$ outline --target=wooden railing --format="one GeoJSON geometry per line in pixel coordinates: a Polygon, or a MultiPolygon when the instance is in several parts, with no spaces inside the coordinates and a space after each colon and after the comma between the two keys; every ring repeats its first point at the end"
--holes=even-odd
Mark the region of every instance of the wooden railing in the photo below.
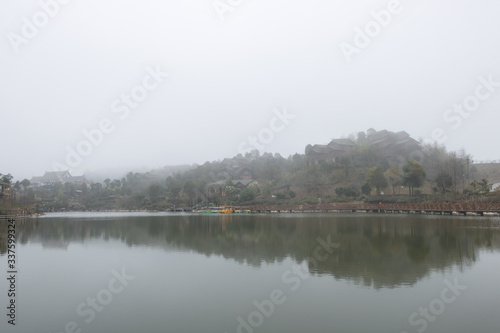
{"type": "Polygon", "coordinates": [[[496,203],[438,203],[416,204],[382,204],[352,203],[330,203],[328,204],[314,204],[292,205],[259,205],[240,207],[243,209],[248,209],[254,211],[328,211],[341,210],[375,210],[426,211],[456,211],[479,212],[500,212],[500,204],[496,203]]]}

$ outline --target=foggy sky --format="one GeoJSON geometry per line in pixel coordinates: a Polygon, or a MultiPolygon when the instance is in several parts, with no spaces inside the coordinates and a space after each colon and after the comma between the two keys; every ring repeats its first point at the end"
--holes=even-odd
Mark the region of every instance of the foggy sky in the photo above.
{"type": "Polygon", "coordinates": [[[106,0],[41,0],[49,4],[46,15],[38,1],[5,0],[0,11],[0,105],[2,132],[2,155],[0,159],[0,173],[12,173],[18,181],[53,170],[54,162],[65,167],[69,150],[86,149],[88,153],[70,167],[73,175],[104,169],[152,168],[167,165],[201,163],[233,156],[252,145],[250,137],[255,137],[260,150],[287,155],[303,152],[307,143],[325,144],[332,139],[371,129],[406,130],[414,139],[432,140],[438,136],[450,151],[464,148],[477,160],[500,159],[496,136],[500,119],[500,84],[484,86],[486,81],[500,82],[499,2],[488,0],[397,1],[315,0],[220,0],[220,9],[233,3],[232,11],[216,12],[213,0],[106,0]],[[466,101],[472,111],[454,108],[454,104],[466,101]],[[89,152],[84,131],[94,134],[89,152]],[[371,27],[370,36],[360,36],[359,32],[371,27]],[[347,57],[345,49],[357,51],[347,57]],[[137,98],[125,102],[133,92],[137,98]]]}

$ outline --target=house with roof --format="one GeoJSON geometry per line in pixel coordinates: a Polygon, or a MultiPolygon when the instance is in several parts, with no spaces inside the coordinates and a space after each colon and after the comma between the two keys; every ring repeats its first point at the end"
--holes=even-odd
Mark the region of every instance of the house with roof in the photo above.
{"type": "Polygon", "coordinates": [[[73,176],[67,171],[55,171],[51,172],[45,172],[44,176],[38,177],[33,177],[30,181],[31,186],[36,187],[44,187],[42,186],[48,187],[52,186],[59,182],[63,184],[68,183],[72,183],[76,185],[85,185],[89,187],[90,183],[84,175],[80,176],[73,176]]]}
{"type": "Polygon", "coordinates": [[[396,133],[386,130],[376,131],[373,129],[369,129],[366,135],[360,135],[357,142],[351,139],[340,138],[331,140],[327,145],[307,145],[305,152],[308,165],[319,164],[325,162],[333,163],[338,162],[344,156],[355,151],[357,144],[370,146],[374,148],[380,156],[388,158],[393,158],[398,156],[405,155],[420,148],[420,143],[412,138],[407,132],[401,131],[396,133]]]}
{"type": "Polygon", "coordinates": [[[218,166],[218,170],[214,170],[214,178],[219,180],[224,179],[234,179],[251,180],[253,176],[252,173],[251,162],[251,158],[247,158],[242,156],[237,156],[233,158],[227,158],[222,161],[218,166]]]}
{"type": "Polygon", "coordinates": [[[355,143],[349,139],[333,139],[329,144],[325,145],[308,145],[305,150],[306,159],[309,165],[314,164],[319,164],[325,162],[338,162],[340,158],[348,152],[352,151],[355,147],[355,143]]]}
{"type": "MultiPolygon", "coordinates": [[[[225,192],[224,188],[226,183],[229,180],[219,180],[219,181],[211,183],[207,185],[208,193],[211,195],[218,195],[225,196],[225,192]]],[[[247,179],[239,179],[237,180],[231,180],[234,186],[235,187],[241,190],[245,189],[252,186],[258,186],[259,182],[255,180],[247,179]]]]}
{"type": "Polygon", "coordinates": [[[404,131],[396,132],[396,133],[385,130],[378,131],[372,130],[368,130],[368,136],[362,141],[372,145],[373,146],[386,157],[391,157],[400,155],[404,155],[406,152],[410,152],[414,150],[419,149],[420,143],[416,140],[410,137],[408,133],[404,131]]]}

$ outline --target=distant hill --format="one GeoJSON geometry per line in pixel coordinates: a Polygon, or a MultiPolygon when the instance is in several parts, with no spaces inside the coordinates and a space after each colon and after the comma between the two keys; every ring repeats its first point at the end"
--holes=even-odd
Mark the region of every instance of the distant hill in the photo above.
{"type": "Polygon", "coordinates": [[[162,210],[168,207],[200,207],[210,205],[308,204],[355,201],[362,202],[424,202],[472,200],[479,200],[488,193],[493,183],[500,182],[500,164],[473,164],[473,157],[464,151],[448,152],[444,146],[422,144],[403,131],[397,132],[370,129],[347,138],[335,138],[326,143],[307,145],[303,153],[297,153],[285,158],[279,154],[261,153],[257,150],[227,158],[198,165],[170,166],[145,172],[124,172],[114,177],[104,174],[99,175],[100,182],[93,179],[91,186],[64,184],[60,183],[38,188],[27,188],[19,184],[14,187],[19,201],[28,205],[37,204],[44,209],[139,209],[162,210]]]}
{"type": "Polygon", "coordinates": [[[123,168],[119,168],[99,170],[90,172],[88,171],[84,173],[86,177],[94,182],[103,182],[106,178],[113,179],[120,179],[126,176],[129,172],[138,173],[149,174],[152,176],[151,179],[163,179],[174,174],[178,172],[183,172],[196,167],[196,165],[177,165],[173,166],[167,166],[160,168],[151,170],[148,168],[143,167],[142,169],[131,170],[123,168]]]}

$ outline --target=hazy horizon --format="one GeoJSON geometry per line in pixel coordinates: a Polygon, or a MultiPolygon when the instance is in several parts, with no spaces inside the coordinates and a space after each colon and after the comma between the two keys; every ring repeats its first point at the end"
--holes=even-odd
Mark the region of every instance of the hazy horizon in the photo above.
{"type": "Polygon", "coordinates": [[[279,0],[268,2],[255,0],[129,1],[100,1],[25,0],[5,3],[0,15],[1,51],[0,105],[4,143],[0,173],[10,173],[18,180],[42,175],[47,171],[68,167],[74,175],[112,170],[146,170],[171,165],[192,165],[232,157],[251,148],[287,156],[303,152],[307,144],[327,144],[330,140],[370,129],[408,132],[413,139],[442,143],[452,152],[464,148],[476,160],[500,160],[500,155],[491,141],[500,121],[500,48],[494,41],[500,29],[499,3],[487,1],[417,1],[279,0]]]}
{"type": "MultiPolygon", "coordinates": [[[[209,163],[223,160],[227,158],[231,159],[238,155],[231,156],[227,156],[217,159],[208,160],[198,163],[190,163],[171,165],[150,166],[144,165],[137,165],[131,168],[125,167],[114,167],[89,170],[83,170],[81,173],[75,172],[71,169],[67,169],[72,173],[72,176],[86,175],[89,180],[96,181],[101,181],[107,178],[116,179],[120,179],[130,172],[137,172],[142,173],[160,171],[163,169],[172,168],[184,168],[200,166],[208,162],[209,163]]],[[[284,158],[295,155],[297,153],[303,155],[305,150],[305,146],[302,150],[288,155],[284,155],[279,152],[269,152],[265,151],[263,152],[259,151],[260,156],[261,155],[266,153],[279,154],[284,158]]],[[[32,176],[41,176],[48,171],[57,171],[53,169],[49,169],[41,172],[32,176]]],[[[25,178],[29,179],[32,177],[25,177],[19,178],[14,175],[14,181],[25,179],[25,178]]],[[[340,139],[347,138],[352,138],[353,135],[358,133],[351,133],[351,135],[339,137],[340,139]]],[[[313,145],[320,144],[318,145],[328,144],[330,140],[328,142],[314,143],[309,143],[313,145]]],[[[484,160],[473,159],[473,163],[483,162],[484,160]]],[[[465,152],[475,157],[468,150],[465,152]]],[[[486,160],[489,161],[500,161],[499,159],[495,160],[486,160]]],[[[359,131],[363,133],[367,131],[359,131]]],[[[337,139],[336,137],[331,139],[337,139]]]]}

